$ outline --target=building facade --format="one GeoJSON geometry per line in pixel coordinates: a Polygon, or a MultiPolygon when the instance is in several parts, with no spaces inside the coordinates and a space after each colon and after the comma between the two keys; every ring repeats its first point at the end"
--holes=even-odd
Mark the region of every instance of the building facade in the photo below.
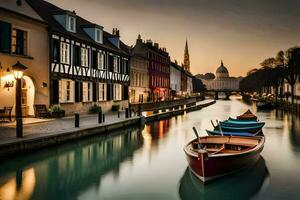
{"type": "Polygon", "coordinates": [[[179,97],[181,94],[181,71],[183,70],[181,66],[179,66],[177,62],[171,62],[170,69],[170,83],[171,97],[174,98],[179,97]]]}
{"type": "MultiPolygon", "coordinates": [[[[149,63],[148,62],[147,54],[144,52],[140,51],[136,45],[136,48],[132,48],[131,52],[130,67],[131,71],[130,72],[130,80],[131,78],[129,92],[130,96],[129,101],[130,99],[130,103],[142,103],[150,101],[149,96],[150,91],[149,87],[148,68],[149,63]]],[[[139,35],[137,40],[141,40],[141,36],[139,35]]]]}
{"type": "Polygon", "coordinates": [[[186,71],[187,75],[187,95],[190,96],[192,95],[193,91],[193,83],[192,78],[193,80],[193,75],[191,73],[187,72],[186,71]]]}
{"type": "Polygon", "coordinates": [[[133,57],[135,54],[142,55],[147,58],[148,62],[148,70],[149,90],[149,94],[148,101],[161,101],[165,100],[169,98],[170,86],[170,58],[168,53],[165,48],[160,48],[157,42],[153,44],[152,40],[143,41],[139,35],[139,37],[134,47],[134,51],[132,55],[133,57]]]}
{"type": "Polygon", "coordinates": [[[47,26],[46,22],[28,5],[26,1],[2,1],[0,4],[0,107],[13,107],[13,111],[12,113],[14,116],[16,83],[13,74],[12,66],[18,62],[19,62],[26,66],[27,68],[22,79],[22,90],[21,94],[22,102],[22,114],[25,116],[34,116],[34,104],[42,104],[49,105],[50,84],[49,79],[49,48],[47,26]]]}
{"type": "Polygon", "coordinates": [[[49,65],[50,81],[50,104],[59,104],[69,114],[76,112],[84,113],[88,112],[92,105],[96,104],[101,106],[103,112],[110,111],[113,105],[118,105],[122,108],[128,107],[128,98],[129,74],[130,70],[129,65],[129,49],[120,39],[119,30],[114,29],[112,34],[104,31],[102,26],[90,22],[80,17],[73,11],[64,10],[43,0],[28,1],[33,8],[48,24],[49,33],[50,59],[49,65]]]}
{"type": "Polygon", "coordinates": [[[238,78],[234,77],[230,77],[229,74],[228,69],[224,66],[223,62],[221,62],[221,66],[217,68],[216,73],[216,78],[211,80],[206,80],[204,79],[202,80],[207,89],[207,90],[222,91],[227,91],[225,90],[232,91],[239,91],[239,84],[242,78],[240,77],[238,78]]]}

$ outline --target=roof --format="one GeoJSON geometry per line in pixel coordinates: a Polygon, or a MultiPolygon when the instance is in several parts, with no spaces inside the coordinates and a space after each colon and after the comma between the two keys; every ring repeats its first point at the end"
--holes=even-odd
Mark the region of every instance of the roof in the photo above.
{"type": "Polygon", "coordinates": [[[45,22],[26,2],[22,2],[19,4],[16,3],[16,1],[8,0],[1,0],[0,3],[0,8],[7,11],[23,16],[40,22],[45,23],[45,22]]]}
{"type": "Polygon", "coordinates": [[[222,60],[221,62],[221,66],[217,68],[216,73],[227,73],[228,74],[229,73],[226,67],[224,65],[222,60]]]}
{"type": "Polygon", "coordinates": [[[171,66],[175,68],[180,71],[181,71],[185,70],[175,62],[171,62],[171,66]]]}
{"type": "Polygon", "coordinates": [[[70,11],[62,9],[50,3],[43,0],[26,0],[31,7],[39,14],[41,18],[47,22],[50,29],[50,30],[79,39],[94,45],[122,54],[129,55],[129,47],[120,40],[120,48],[118,48],[112,44],[109,40],[109,38],[117,37],[105,31],[103,31],[103,44],[96,43],[93,39],[88,36],[83,29],[83,27],[89,26],[94,27],[96,23],[93,23],[79,16],[76,16],[76,33],[73,33],[66,30],[65,29],[62,25],[58,23],[54,17],[54,14],[61,13],[70,13],[70,11]]]}

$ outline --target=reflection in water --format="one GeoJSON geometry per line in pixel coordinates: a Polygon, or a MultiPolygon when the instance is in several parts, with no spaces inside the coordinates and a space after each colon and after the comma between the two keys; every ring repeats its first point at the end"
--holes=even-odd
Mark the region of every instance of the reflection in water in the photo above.
{"type": "Polygon", "coordinates": [[[290,128],[290,140],[291,144],[295,147],[300,147],[300,128],[299,117],[295,115],[289,117],[291,118],[289,119],[291,123],[290,128]]]}
{"type": "Polygon", "coordinates": [[[0,192],[0,199],[3,200],[10,200],[19,199],[26,200],[30,199],[34,190],[36,181],[35,172],[33,168],[31,168],[21,172],[23,171],[17,171],[15,177],[12,177],[7,180],[1,180],[0,185],[1,183],[0,192]]]}
{"type": "MultiPolygon", "coordinates": [[[[111,136],[97,138],[93,138],[73,144],[70,144],[58,149],[47,155],[40,155],[39,158],[43,157],[43,159],[29,164],[23,159],[23,163],[19,163],[20,166],[29,167],[25,165],[33,166],[33,168],[24,171],[21,180],[18,174],[8,177],[0,177],[0,199],[28,199],[32,196],[33,199],[42,199],[46,197],[49,199],[75,199],[78,194],[87,188],[93,186],[99,186],[103,175],[111,171],[118,177],[119,166],[121,162],[133,156],[133,152],[142,146],[142,138],[139,130],[134,131],[128,131],[119,135],[111,137],[111,136]]],[[[12,164],[11,171],[17,171],[12,164]]],[[[0,168],[0,173],[5,171],[0,168]]]]}
{"type": "Polygon", "coordinates": [[[182,200],[207,199],[211,200],[218,199],[226,200],[239,199],[249,199],[259,192],[265,181],[268,177],[269,173],[266,167],[264,159],[261,156],[256,164],[250,167],[239,172],[208,183],[209,184],[203,184],[199,179],[194,176],[188,168],[186,170],[183,176],[180,181],[179,194],[182,200]]]}
{"type": "Polygon", "coordinates": [[[299,118],[286,112],[273,110],[261,112],[256,110],[255,105],[246,105],[242,101],[234,99],[230,101],[218,101],[214,105],[201,110],[146,125],[141,134],[141,130],[123,130],[109,135],[87,139],[53,148],[49,148],[35,152],[26,156],[0,162],[0,199],[51,199],[77,199],[81,200],[96,199],[159,199],[165,200],[182,199],[289,199],[299,200],[300,170],[300,127],[299,118]],[[256,165],[242,171],[204,185],[195,177],[190,175],[187,169],[187,164],[183,150],[184,145],[195,137],[191,127],[196,126],[201,135],[206,135],[205,129],[211,129],[210,119],[221,120],[238,115],[249,108],[258,115],[260,120],[266,122],[264,133],[266,137],[265,147],[261,155],[266,160],[268,170],[262,158],[256,165]],[[268,176],[269,169],[272,176],[268,176]],[[178,193],[178,183],[180,184],[178,193]],[[271,182],[267,184],[266,180],[271,182]]]}

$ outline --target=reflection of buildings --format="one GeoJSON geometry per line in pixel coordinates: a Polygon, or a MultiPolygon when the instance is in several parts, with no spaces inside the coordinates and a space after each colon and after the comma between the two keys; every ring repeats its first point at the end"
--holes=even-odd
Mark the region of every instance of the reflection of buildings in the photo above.
{"type": "Polygon", "coordinates": [[[33,9],[28,5],[26,1],[20,1],[20,4],[16,3],[19,1],[1,1],[0,4],[0,107],[8,106],[14,106],[15,102],[15,85],[11,67],[19,61],[28,67],[24,74],[22,82],[22,106],[24,115],[34,115],[33,104],[42,104],[49,105],[49,72],[48,68],[49,64],[48,41],[48,35],[46,22],[35,13],[33,9]]]}
{"type": "MultiPolygon", "coordinates": [[[[119,135],[112,137],[91,138],[77,143],[66,145],[57,149],[49,150],[46,152],[40,154],[36,159],[42,159],[35,163],[29,163],[27,159],[22,161],[25,163],[17,165],[26,168],[27,165],[34,166],[35,178],[35,187],[32,196],[35,199],[43,199],[44,195],[49,199],[74,199],[83,190],[92,185],[99,186],[102,176],[111,171],[118,175],[120,165],[124,160],[132,157],[134,152],[142,146],[143,140],[140,132],[136,130],[132,131],[128,131],[119,135]]],[[[10,181],[15,179],[14,175],[11,179],[1,180],[5,178],[1,175],[0,182],[0,192],[5,188],[10,181]]],[[[16,184],[10,184],[10,189],[4,191],[12,191],[16,190],[16,184]]],[[[0,174],[4,172],[3,168],[3,164],[0,168],[0,174]]],[[[30,187],[23,182],[22,187],[30,187]]],[[[0,193],[0,199],[2,199],[2,194],[0,193]]]]}
{"type": "Polygon", "coordinates": [[[211,80],[206,80],[204,79],[202,80],[203,82],[206,86],[207,90],[221,90],[238,91],[239,89],[239,84],[241,80],[241,78],[230,77],[229,74],[228,69],[224,66],[223,62],[221,62],[221,66],[216,70],[216,78],[211,80]]]}
{"type": "Polygon", "coordinates": [[[16,174],[16,178],[12,178],[8,180],[3,182],[0,179],[0,185],[1,183],[0,190],[0,199],[3,200],[13,200],[18,199],[27,200],[31,199],[33,193],[36,185],[36,176],[35,172],[33,168],[28,169],[23,171],[17,171],[16,174]]]}

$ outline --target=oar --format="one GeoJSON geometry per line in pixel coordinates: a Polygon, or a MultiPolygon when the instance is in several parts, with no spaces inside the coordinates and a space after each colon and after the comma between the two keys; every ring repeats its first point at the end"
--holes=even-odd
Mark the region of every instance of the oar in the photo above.
{"type": "Polygon", "coordinates": [[[221,126],[221,125],[217,119],[217,124],[218,124],[221,135],[224,136],[223,133],[221,126]]]}
{"type": "Polygon", "coordinates": [[[211,123],[214,128],[216,128],[216,127],[211,119],[211,123]]]}
{"type": "Polygon", "coordinates": [[[193,130],[198,140],[198,145],[200,149],[203,149],[203,147],[201,143],[201,140],[198,133],[196,128],[194,127],[193,126],[193,130]]]}

